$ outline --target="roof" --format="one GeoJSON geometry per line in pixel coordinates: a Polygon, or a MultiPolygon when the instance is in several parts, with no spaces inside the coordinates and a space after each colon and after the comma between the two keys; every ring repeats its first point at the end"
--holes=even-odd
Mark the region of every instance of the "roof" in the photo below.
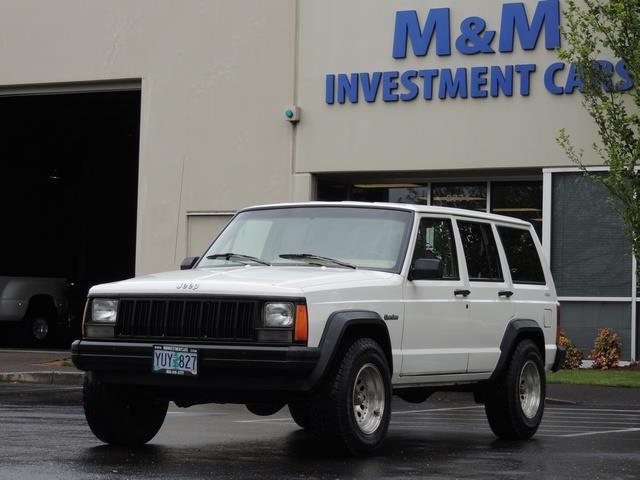
{"type": "Polygon", "coordinates": [[[370,208],[378,208],[409,211],[421,213],[427,213],[442,214],[496,221],[524,226],[530,226],[529,222],[512,217],[457,208],[396,203],[384,202],[359,202],[351,201],[331,202],[313,201],[311,202],[285,203],[261,205],[256,205],[239,210],[242,211],[262,209],[283,208],[316,207],[347,207],[370,208]]]}

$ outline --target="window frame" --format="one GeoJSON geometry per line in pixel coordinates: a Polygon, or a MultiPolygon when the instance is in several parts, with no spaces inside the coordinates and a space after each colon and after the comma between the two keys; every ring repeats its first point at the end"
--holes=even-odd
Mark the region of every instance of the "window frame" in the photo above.
{"type": "Polygon", "coordinates": [[[532,234],[532,228],[524,226],[519,226],[511,224],[495,224],[497,235],[501,248],[504,253],[504,259],[510,280],[513,285],[521,285],[546,287],[548,283],[545,267],[543,263],[543,252],[540,244],[536,242],[537,235],[534,228],[532,234]],[[500,234],[500,228],[510,228],[510,229],[523,231],[528,233],[533,243],[534,248],[537,254],[538,260],[544,281],[543,282],[523,281],[516,281],[513,277],[510,266],[509,259],[504,243],[500,234]]]}
{"type": "Polygon", "coordinates": [[[457,232],[459,236],[462,249],[462,254],[464,258],[467,279],[469,282],[480,283],[507,283],[508,276],[508,271],[505,275],[506,258],[506,256],[498,237],[499,237],[495,223],[491,221],[484,221],[479,218],[467,217],[456,218],[457,232]],[[488,226],[494,239],[495,247],[495,251],[500,269],[501,278],[475,278],[470,275],[469,266],[467,262],[466,250],[464,244],[463,237],[460,231],[460,223],[474,223],[488,226]]]}
{"type": "Polygon", "coordinates": [[[223,268],[227,265],[214,266],[202,265],[207,253],[227,230],[236,218],[245,213],[261,211],[270,211],[288,209],[312,209],[316,208],[320,209],[325,208],[350,209],[379,210],[401,212],[407,213],[408,217],[405,231],[400,245],[396,264],[394,268],[382,268],[358,266],[358,269],[375,271],[398,274],[403,272],[412,243],[412,235],[416,228],[416,216],[414,210],[395,207],[392,205],[351,205],[329,204],[332,202],[325,202],[316,204],[277,204],[252,207],[241,210],[235,213],[230,219],[226,225],[213,239],[208,245],[201,256],[193,267],[193,269],[216,268],[223,268]]]}
{"type": "Polygon", "coordinates": [[[452,253],[455,254],[458,273],[457,278],[441,278],[412,280],[422,282],[461,282],[463,279],[463,273],[460,253],[462,246],[460,242],[459,234],[455,218],[451,216],[426,213],[417,212],[414,223],[414,230],[412,234],[411,242],[407,250],[408,270],[409,272],[414,262],[414,257],[417,246],[417,238],[420,227],[423,220],[443,220],[449,222],[451,229],[451,237],[455,251],[452,253]]]}

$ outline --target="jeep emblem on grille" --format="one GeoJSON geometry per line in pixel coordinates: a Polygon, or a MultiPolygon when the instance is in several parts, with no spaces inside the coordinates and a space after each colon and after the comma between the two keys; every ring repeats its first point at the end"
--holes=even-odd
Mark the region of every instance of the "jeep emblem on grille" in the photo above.
{"type": "Polygon", "coordinates": [[[185,290],[187,289],[192,290],[196,290],[200,287],[198,283],[192,283],[182,282],[178,284],[176,288],[179,289],[185,290]]]}

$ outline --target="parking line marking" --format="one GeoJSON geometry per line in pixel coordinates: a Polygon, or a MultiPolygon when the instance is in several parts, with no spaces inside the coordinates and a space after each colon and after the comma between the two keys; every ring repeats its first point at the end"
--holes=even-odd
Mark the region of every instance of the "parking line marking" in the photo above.
{"type": "Polygon", "coordinates": [[[596,431],[577,433],[567,434],[561,436],[567,438],[572,437],[588,436],[595,435],[604,434],[617,433],[636,432],[640,432],[640,428],[629,428],[628,429],[616,430],[600,431],[596,431]]]}
{"type": "Polygon", "coordinates": [[[292,421],[292,417],[285,417],[281,418],[268,418],[264,419],[248,420],[237,420],[234,422],[239,423],[264,423],[275,422],[288,421],[292,421]]]}
{"type": "Polygon", "coordinates": [[[415,410],[403,411],[393,411],[392,414],[403,414],[422,413],[431,412],[450,411],[463,410],[476,409],[485,408],[481,405],[473,405],[475,406],[457,407],[444,408],[432,409],[415,410]]]}
{"type": "Polygon", "coordinates": [[[628,410],[630,409],[605,409],[593,408],[595,409],[587,408],[570,408],[552,407],[550,408],[546,408],[547,411],[557,411],[580,412],[586,412],[590,411],[601,412],[627,412],[635,414],[640,414],[640,409],[628,410]]]}
{"type": "Polygon", "coordinates": [[[227,413],[215,412],[190,412],[172,411],[167,412],[167,416],[178,416],[189,417],[210,416],[225,416],[227,413]]]}

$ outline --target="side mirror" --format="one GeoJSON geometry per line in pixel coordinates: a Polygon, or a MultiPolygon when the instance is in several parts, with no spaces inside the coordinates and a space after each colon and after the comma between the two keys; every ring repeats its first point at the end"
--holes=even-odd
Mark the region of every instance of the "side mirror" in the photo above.
{"type": "Polygon", "coordinates": [[[436,258],[419,258],[414,261],[409,272],[409,280],[418,280],[441,279],[443,275],[443,264],[441,260],[436,258]]]}
{"type": "Polygon", "coordinates": [[[187,257],[181,262],[180,266],[180,270],[187,270],[192,269],[199,259],[199,257],[187,257]]]}

